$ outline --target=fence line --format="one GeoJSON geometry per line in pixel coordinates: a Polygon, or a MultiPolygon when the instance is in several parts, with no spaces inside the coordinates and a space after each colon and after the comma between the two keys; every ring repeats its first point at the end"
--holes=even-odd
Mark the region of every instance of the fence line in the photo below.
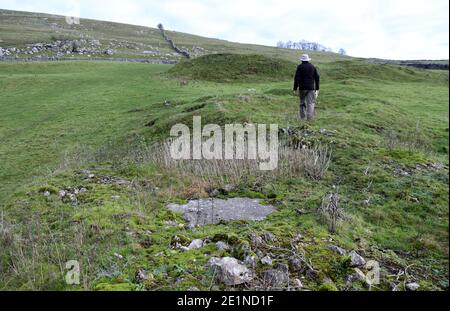
{"type": "Polygon", "coordinates": [[[156,64],[177,64],[179,61],[171,60],[159,60],[147,59],[125,58],[108,58],[92,57],[88,58],[72,57],[56,57],[58,56],[50,57],[31,57],[25,58],[10,56],[0,56],[0,61],[25,62],[29,62],[52,61],[98,61],[121,62],[141,63],[156,64]]]}
{"type": "Polygon", "coordinates": [[[191,57],[190,53],[177,47],[173,41],[165,32],[164,28],[162,24],[158,24],[158,28],[159,28],[163,37],[169,44],[173,50],[189,59],[191,57]]]}

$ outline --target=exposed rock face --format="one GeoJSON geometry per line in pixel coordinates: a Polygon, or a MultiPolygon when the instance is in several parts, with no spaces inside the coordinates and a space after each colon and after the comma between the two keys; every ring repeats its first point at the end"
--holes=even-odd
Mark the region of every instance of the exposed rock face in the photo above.
{"type": "Polygon", "coordinates": [[[171,211],[184,214],[184,218],[191,224],[195,226],[202,226],[210,224],[216,224],[222,221],[243,220],[260,221],[266,218],[267,216],[276,211],[274,207],[270,205],[260,205],[259,200],[244,198],[233,198],[228,200],[214,199],[209,199],[191,200],[187,205],[171,204],[167,206],[171,211]]]}
{"type": "MultiPolygon", "coordinates": [[[[114,55],[117,49],[127,49],[135,51],[140,50],[138,46],[140,44],[126,41],[122,41],[110,40],[112,41],[102,43],[98,40],[82,39],[70,40],[56,40],[49,43],[41,42],[28,44],[26,47],[20,49],[16,47],[0,48],[0,57],[18,57],[23,58],[29,56],[38,57],[36,56],[48,57],[48,55],[52,55],[52,57],[58,57],[80,55],[85,55],[89,57],[93,55],[101,56],[102,54],[110,56],[114,55]]],[[[167,57],[163,56],[159,50],[150,46],[145,46],[152,48],[152,51],[142,54],[150,54],[155,56],[159,56],[160,59],[168,59],[167,57]]],[[[179,54],[171,56],[179,57],[179,54]]]]}
{"type": "Polygon", "coordinates": [[[18,54],[20,53],[27,54],[31,55],[43,52],[52,52],[57,53],[61,55],[66,54],[77,54],[81,55],[86,54],[101,54],[101,43],[97,40],[91,40],[82,39],[78,40],[57,40],[53,42],[49,43],[35,43],[29,44],[26,48],[21,51],[15,48],[9,48],[10,54],[14,53],[18,54]]]}
{"type": "Polygon", "coordinates": [[[231,257],[227,257],[221,258],[213,257],[208,261],[208,266],[214,269],[216,273],[218,279],[226,285],[231,286],[237,285],[245,283],[250,282],[253,278],[252,272],[245,266],[239,263],[237,259],[231,257]]]}

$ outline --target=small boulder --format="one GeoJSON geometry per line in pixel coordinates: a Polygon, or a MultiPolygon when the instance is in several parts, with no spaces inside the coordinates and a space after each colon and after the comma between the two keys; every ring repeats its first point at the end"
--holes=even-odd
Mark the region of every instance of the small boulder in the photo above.
{"type": "Polygon", "coordinates": [[[273,269],[268,270],[264,272],[263,273],[263,281],[265,286],[270,287],[285,287],[288,285],[289,281],[289,270],[287,265],[283,264],[279,264],[273,269]]]}
{"type": "Polygon", "coordinates": [[[317,281],[319,278],[318,272],[312,269],[308,269],[305,274],[308,279],[313,281],[317,281]]]}
{"type": "Polygon", "coordinates": [[[413,282],[411,283],[407,283],[405,286],[407,290],[412,291],[417,291],[420,287],[420,286],[417,282],[413,282]]]}
{"type": "Polygon", "coordinates": [[[261,259],[261,263],[265,265],[270,265],[270,267],[273,263],[272,258],[271,260],[270,256],[266,255],[268,256],[266,256],[262,258],[261,259]]]}
{"type": "Polygon", "coordinates": [[[295,287],[295,288],[300,289],[304,287],[302,281],[299,279],[294,279],[293,283],[295,287]]]}
{"type": "Polygon", "coordinates": [[[252,255],[248,255],[245,259],[244,261],[245,265],[246,265],[252,268],[253,269],[255,269],[257,264],[258,258],[257,256],[252,255]]]}
{"type": "Polygon", "coordinates": [[[216,244],[217,249],[221,251],[226,251],[230,250],[230,246],[227,243],[220,241],[219,240],[216,244]]]}
{"type": "Polygon", "coordinates": [[[258,258],[263,258],[264,256],[264,254],[261,250],[257,249],[256,252],[255,252],[258,258]]]}
{"type": "Polygon", "coordinates": [[[226,195],[227,194],[228,194],[234,190],[234,186],[230,184],[226,184],[228,185],[224,185],[221,189],[221,192],[226,195]]]}
{"type": "Polygon", "coordinates": [[[188,249],[190,250],[199,249],[203,247],[204,245],[204,241],[200,239],[196,239],[194,240],[189,244],[188,249]]]}
{"type": "Polygon", "coordinates": [[[366,262],[364,258],[355,251],[351,251],[349,254],[351,260],[350,265],[352,267],[359,267],[364,266],[366,262]]]}
{"type": "Polygon", "coordinates": [[[336,253],[342,256],[345,256],[346,255],[346,251],[342,248],[338,246],[334,245],[329,245],[325,247],[336,253]]]}
{"type": "Polygon", "coordinates": [[[352,280],[357,281],[365,281],[366,279],[366,275],[358,268],[354,268],[354,273],[352,277],[352,280]]]}
{"type": "Polygon", "coordinates": [[[207,266],[212,268],[216,271],[218,280],[222,282],[228,286],[232,286],[250,282],[253,278],[252,272],[244,265],[240,264],[236,258],[228,257],[220,258],[214,257],[209,260],[207,266]]]}
{"type": "Polygon", "coordinates": [[[136,274],[135,278],[137,283],[142,283],[146,281],[150,281],[153,280],[153,275],[147,271],[143,269],[139,269],[136,273],[136,274]]]}
{"type": "Polygon", "coordinates": [[[262,244],[263,244],[263,240],[262,237],[261,237],[257,235],[251,235],[251,237],[250,238],[253,245],[258,246],[262,244]]]}
{"type": "Polygon", "coordinates": [[[118,185],[130,185],[131,183],[130,181],[124,180],[117,180],[113,181],[113,184],[118,185]]]}
{"type": "Polygon", "coordinates": [[[270,232],[265,232],[263,236],[264,240],[267,242],[273,241],[277,238],[270,232]]]}
{"type": "Polygon", "coordinates": [[[291,256],[288,261],[290,269],[293,271],[300,271],[302,268],[302,263],[301,259],[297,256],[291,256]]]}

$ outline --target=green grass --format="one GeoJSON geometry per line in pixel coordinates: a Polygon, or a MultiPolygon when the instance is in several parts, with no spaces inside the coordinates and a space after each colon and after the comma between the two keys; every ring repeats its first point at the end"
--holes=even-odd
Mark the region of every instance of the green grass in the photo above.
{"type": "MultiPolygon", "coordinates": [[[[305,237],[300,247],[320,275],[318,280],[305,280],[305,285],[314,290],[345,289],[345,276],[349,271],[344,261],[325,248],[328,239],[348,249],[356,249],[370,259],[378,260],[382,268],[382,283],[376,289],[387,290],[397,270],[413,265],[408,271],[411,279],[421,282],[423,289],[448,289],[448,73],[410,69],[393,66],[370,65],[357,61],[319,62],[323,82],[315,122],[308,125],[294,119],[298,109],[298,99],[291,96],[292,80],[269,71],[267,78],[255,81],[251,75],[228,83],[207,81],[201,76],[191,75],[187,85],[182,85],[168,73],[173,66],[115,63],[75,62],[41,63],[0,63],[0,138],[0,203],[3,207],[0,264],[0,289],[184,290],[192,286],[207,290],[216,284],[204,266],[209,256],[242,255],[242,245],[248,244],[250,234],[272,232],[277,238],[276,246],[287,248],[299,232],[305,237]],[[191,124],[193,115],[202,115],[204,123],[250,122],[302,126],[308,142],[330,146],[333,151],[331,166],[323,180],[315,181],[303,176],[280,178],[257,187],[250,177],[242,181],[232,195],[262,197],[279,209],[262,223],[238,222],[188,230],[166,225],[168,220],[185,223],[181,217],[164,209],[168,202],[183,202],[194,194],[203,194],[206,187],[195,176],[181,177],[179,172],[166,170],[140,159],[142,147],[166,138],[172,125],[181,122],[191,124]],[[338,186],[342,205],[348,217],[339,227],[338,233],[332,236],[314,212],[333,185],[338,186]],[[239,237],[229,239],[235,248],[228,253],[216,250],[212,244],[203,249],[187,252],[169,249],[173,235],[183,235],[188,239],[212,237],[225,233],[239,237]],[[98,176],[113,176],[135,181],[139,188],[104,184],[75,175],[79,169],[90,169],[98,176]],[[74,258],[82,262],[82,285],[73,287],[64,284],[65,262],[74,258]],[[56,192],[67,187],[85,187],[88,191],[79,196],[77,206],[59,199],[56,192]],[[135,279],[137,269],[146,269],[154,278],[140,285],[135,279]],[[398,169],[412,171],[408,176],[395,175],[398,169]],[[324,277],[332,279],[334,285],[323,285],[324,277]],[[311,213],[300,216],[295,210],[299,208],[311,213]],[[44,190],[54,194],[43,197],[44,190]],[[429,164],[443,164],[434,168],[429,164]]],[[[258,265],[258,274],[265,268],[258,265]]]]}

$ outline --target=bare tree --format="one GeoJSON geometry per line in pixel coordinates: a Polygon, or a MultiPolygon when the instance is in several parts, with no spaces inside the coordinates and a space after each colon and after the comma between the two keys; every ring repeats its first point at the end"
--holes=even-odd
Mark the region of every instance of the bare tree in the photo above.
{"type": "Polygon", "coordinates": [[[340,55],[347,55],[347,52],[344,50],[346,49],[340,48],[338,52],[340,55]]]}

